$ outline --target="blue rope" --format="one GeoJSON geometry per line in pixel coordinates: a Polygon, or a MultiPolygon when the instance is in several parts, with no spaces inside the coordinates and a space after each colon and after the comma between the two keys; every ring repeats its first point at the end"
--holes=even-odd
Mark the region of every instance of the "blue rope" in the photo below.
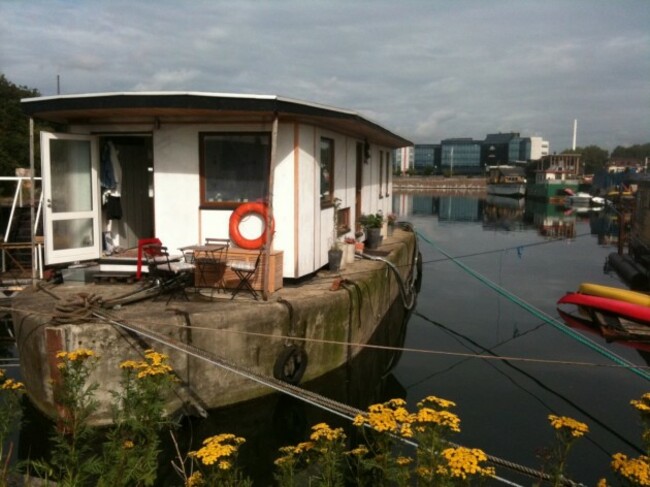
{"type": "Polygon", "coordinates": [[[487,278],[469,267],[450,255],[427,237],[418,231],[415,231],[419,237],[445,256],[468,273],[498,293],[558,330],[566,334],[600,354],[631,371],[650,382],[650,374],[640,369],[635,365],[623,358],[574,331],[552,317],[541,311],[487,278]]]}

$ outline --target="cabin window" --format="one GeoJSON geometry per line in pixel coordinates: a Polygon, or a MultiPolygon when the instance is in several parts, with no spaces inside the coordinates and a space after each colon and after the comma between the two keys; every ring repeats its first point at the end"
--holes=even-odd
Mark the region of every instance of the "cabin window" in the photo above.
{"type": "Polygon", "coordinates": [[[333,205],[334,181],[334,140],[329,138],[322,137],[320,147],[320,169],[321,179],[320,188],[321,206],[333,205]]]}
{"type": "Polygon", "coordinates": [[[383,198],[382,190],[383,192],[383,183],[384,161],[384,153],[383,151],[379,151],[380,158],[379,175],[379,199],[383,198]]]}
{"type": "MultiPolygon", "coordinates": [[[[391,157],[390,152],[386,152],[385,171],[385,196],[388,197],[389,195],[389,181],[390,173],[391,161],[391,157]]],[[[380,190],[381,192],[381,187],[380,190]]]]}
{"type": "Polygon", "coordinates": [[[201,161],[201,207],[233,208],[243,202],[266,200],[268,196],[268,180],[270,161],[271,138],[269,133],[263,132],[253,133],[204,133],[200,135],[201,161]]]}

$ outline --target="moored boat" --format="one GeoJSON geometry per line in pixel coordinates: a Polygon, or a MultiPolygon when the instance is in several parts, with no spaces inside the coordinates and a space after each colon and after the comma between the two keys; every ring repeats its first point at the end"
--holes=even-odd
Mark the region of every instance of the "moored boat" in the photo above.
{"type": "Polygon", "coordinates": [[[497,166],[491,166],[487,167],[487,177],[486,190],[488,195],[492,195],[514,197],[521,197],[525,196],[526,190],[526,179],[523,167],[508,165],[499,165],[497,166]]]}
{"type": "Polygon", "coordinates": [[[56,415],[57,353],[82,347],[94,350],[101,356],[89,379],[101,385],[96,393],[100,406],[92,420],[98,424],[111,422],[112,393],[119,388],[119,363],[138,358],[150,347],[167,354],[180,382],[166,403],[170,412],[186,406],[198,411],[235,404],[268,394],[285,383],[296,384],[318,378],[356,356],[383,320],[414,305],[418,256],[416,234],[405,224],[377,247],[352,257],[340,271],[328,259],[328,249],[355,247],[346,241],[359,239],[362,214],[385,215],[392,213],[391,151],[411,142],[351,111],[274,96],[176,92],[172,93],[113,93],[46,97],[23,100],[23,109],[31,118],[59,124],[65,133],[41,133],[44,202],[44,263],[62,277],[63,284],[38,283],[13,298],[12,307],[23,380],[32,403],[49,416],[56,415]],[[137,251],[137,256],[127,256],[122,250],[137,251]]]}

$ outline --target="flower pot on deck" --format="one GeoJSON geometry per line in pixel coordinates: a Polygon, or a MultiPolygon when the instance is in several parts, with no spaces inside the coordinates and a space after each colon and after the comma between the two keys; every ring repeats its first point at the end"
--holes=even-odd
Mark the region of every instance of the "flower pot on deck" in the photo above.
{"type": "Polygon", "coordinates": [[[339,249],[330,249],[328,252],[328,262],[329,270],[333,272],[338,272],[341,267],[341,262],[343,254],[343,251],[339,249]]]}
{"type": "Polygon", "coordinates": [[[377,249],[380,244],[382,239],[381,232],[382,228],[367,228],[366,231],[367,233],[365,243],[366,248],[371,249],[377,249]]]}

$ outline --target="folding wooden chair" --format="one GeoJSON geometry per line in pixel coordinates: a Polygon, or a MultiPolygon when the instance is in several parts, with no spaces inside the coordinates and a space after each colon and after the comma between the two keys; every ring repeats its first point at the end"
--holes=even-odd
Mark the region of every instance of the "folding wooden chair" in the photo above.
{"type": "Polygon", "coordinates": [[[239,283],[233,291],[231,297],[232,300],[237,294],[243,290],[250,292],[254,299],[258,300],[259,296],[257,292],[253,287],[251,282],[257,272],[261,259],[263,253],[263,249],[261,249],[254,262],[243,260],[236,260],[230,261],[229,266],[237,276],[239,279],[239,283]]]}
{"type": "Polygon", "coordinates": [[[192,283],[193,279],[194,264],[183,261],[177,261],[171,260],[166,247],[155,243],[142,246],[142,252],[147,264],[150,278],[158,285],[160,290],[159,295],[169,294],[167,301],[168,303],[175,295],[180,295],[189,301],[185,289],[192,283]]]}

